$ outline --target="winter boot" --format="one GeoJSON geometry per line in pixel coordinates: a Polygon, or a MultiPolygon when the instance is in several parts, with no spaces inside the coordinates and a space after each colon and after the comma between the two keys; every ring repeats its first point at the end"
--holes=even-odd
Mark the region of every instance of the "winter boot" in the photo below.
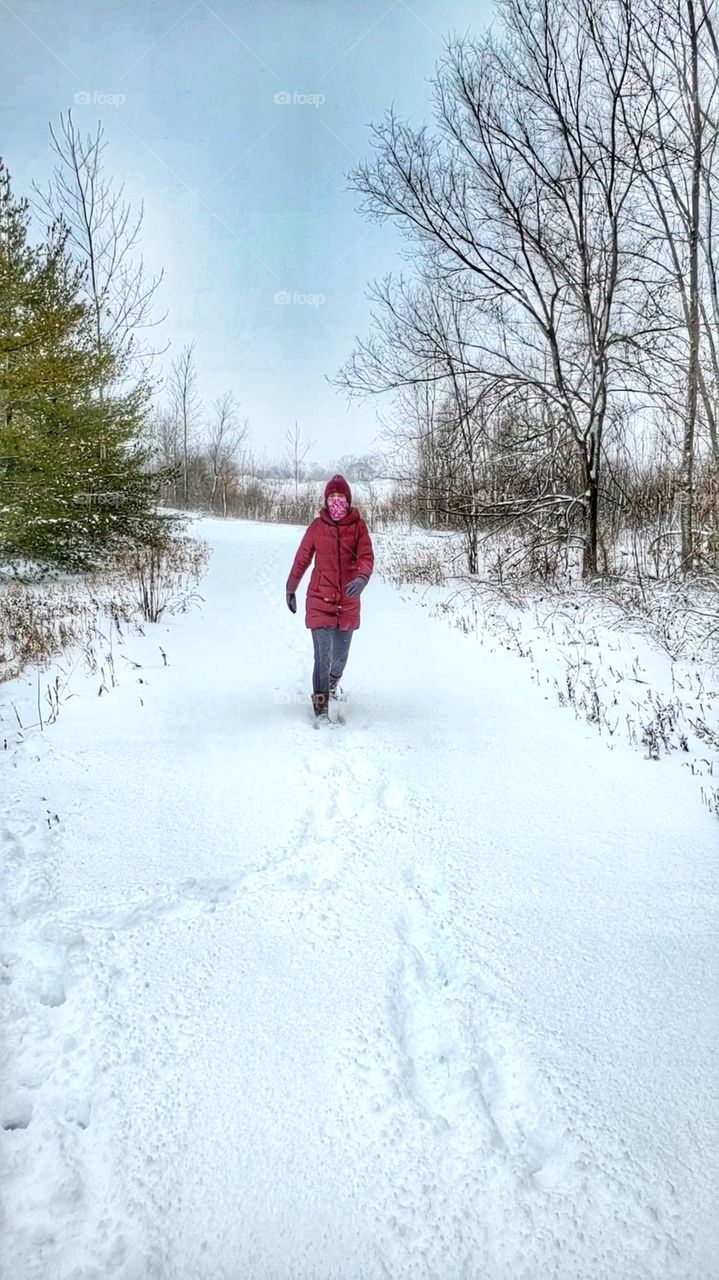
{"type": "Polygon", "coordinates": [[[338,689],[340,677],[331,674],[329,681],[329,695],[330,699],[337,700],[338,698],[338,689]]]}
{"type": "Polygon", "coordinates": [[[315,717],[328,717],[328,695],[324,693],[317,693],[312,695],[312,700],[315,717]]]}

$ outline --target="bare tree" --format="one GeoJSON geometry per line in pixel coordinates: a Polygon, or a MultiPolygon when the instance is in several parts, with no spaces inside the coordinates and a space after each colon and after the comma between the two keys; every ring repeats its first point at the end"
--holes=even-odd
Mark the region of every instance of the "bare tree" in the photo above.
{"type": "Polygon", "coordinates": [[[296,420],[293,428],[289,428],[285,435],[285,455],[289,469],[294,481],[295,499],[299,499],[299,484],[303,476],[304,463],[312,447],[314,442],[304,438],[296,420]]]}
{"type": "Polygon", "coordinates": [[[125,196],[123,183],[118,186],[104,171],[104,156],[108,146],[101,123],[94,134],[82,135],[69,113],[61,116],[58,129],[50,125],[51,147],[58,161],[45,192],[35,185],[36,202],[41,210],[52,218],[61,217],[69,230],[69,244],[85,267],[87,294],[93,310],[97,339],[104,334],[126,354],[149,354],[137,341],[140,331],[155,327],[165,318],[153,319],[152,306],[164,273],[148,278],[139,249],[144,212],[143,205],[134,213],[125,196]]]}
{"type": "Polygon", "coordinates": [[[172,506],[177,506],[177,482],[180,471],[180,458],[179,429],[177,421],[165,407],[156,406],[150,416],[148,422],[148,442],[155,465],[168,476],[165,494],[169,489],[172,506]]]}
{"type": "Polygon", "coordinates": [[[181,450],[183,503],[186,508],[189,504],[189,442],[198,427],[201,410],[201,404],[197,389],[197,374],[194,359],[195,342],[185,346],[172,364],[168,380],[168,388],[170,400],[170,415],[176,426],[181,450]]]}
{"type": "MultiPolygon", "coordinates": [[[[61,115],[58,130],[50,126],[52,150],[58,161],[45,192],[34,184],[37,207],[52,220],[60,218],[68,229],[69,248],[85,268],[86,295],[94,317],[95,339],[99,355],[106,340],[119,355],[121,369],[127,370],[132,359],[141,358],[141,379],[147,375],[146,361],[150,353],[139,340],[139,333],[162,322],[152,318],[152,305],[163,274],[147,279],[142,258],[137,256],[143,217],[143,207],[135,215],[124,195],[124,186],[116,186],[103,170],[103,157],[107,146],[101,123],[93,135],[81,135],[68,111],[67,117],[61,115]]],[[[100,404],[104,405],[108,388],[102,380],[96,389],[100,404]]],[[[103,457],[107,446],[101,438],[100,452],[103,457]]]]}
{"type": "Polygon", "coordinates": [[[213,417],[210,424],[208,436],[207,452],[211,466],[212,486],[210,497],[210,506],[212,510],[219,489],[222,499],[222,515],[227,516],[227,501],[228,485],[234,469],[237,467],[238,455],[248,435],[249,428],[247,420],[240,424],[236,405],[232,393],[228,392],[218,398],[213,405],[213,417]]]}
{"type": "Polygon", "coordinates": [[[679,477],[679,506],[683,570],[688,573],[695,565],[694,468],[701,409],[715,459],[719,463],[716,398],[719,387],[719,369],[716,247],[714,225],[717,214],[715,195],[719,88],[717,45],[710,9],[704,0],[633,0],[637,18],[632,54],[637,92],[625,105],[629,115],[629,133],[649,206],[641,250],[650,266],[650,287],[661,290],[664,310],[663,323],[651,327],[648,357],[651,383],[673,412],[677,412],[679,398],[683,398],[679,477]],[[657,373],[665,375],[658,385],[657,373]]]}
{"type": "Polygon", "coordinates": [[[553,421],[556,438],[572,449],[577,465],[577,493],[566,495],[584,514],[584,573],[597,573],[602,459],[609,398],[624,376],[622,355],[634,338],[635,321],[624,264],[629,247],[626,213],[638,172],[623,134],[622,100],[628,92],[633,17],[627,6],[590,0],[507,0],[504,38],[451,42],[435,82],[438,135],[408,127],[391,114],[375,131],[376,160],[358,168],[353,178],[371,217],[396,219],[417,246],[417,260],[424,284],[435,297],[442,292],[460,302],[464,330],[453,335],[449,360],[434,326],[423,331],[422,347],[404,341],[408,295],[384,287],[379,297],[394,341],[389,349],[383,337],[360,348],[342,376],[348,389],[381,389],[395,383],[398,359],[405,379],[441,378],[456,402],[461,388],[464,420],[486,381],[532,398],[537,419],[553,421]]]}
{"type": "Polygon", "coordinates": [[[700,19],[702,84],[711,88],[711,95],[703,106],[706,147],[702,155],[702,217],[700,223],[700,238],[707,288],[702,289],[700,304],[703,330],[706,338],[704,347],[705,357],[698,368],[701,376],[705,360],[711,375],[711,387],[708,377],[701,377],[702,403],[706,415],[711,449],[715,468],[719,471],[719,430],[717,419],[719,400],[719,239],[717,228],[719,215],[719,39],[713,6],[706,0],[700,0],[700,19]]]}

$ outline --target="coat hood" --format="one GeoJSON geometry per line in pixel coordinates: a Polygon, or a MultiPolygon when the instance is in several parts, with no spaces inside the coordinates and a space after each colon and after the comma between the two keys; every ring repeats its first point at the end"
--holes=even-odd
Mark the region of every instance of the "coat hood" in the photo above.
{"type": "Polygon", "coordinates": [[[330,479],[325,487],[324,494],[325,505],[328,497],[333,492],[343,493],[347,497],[348,506],[351,506],[352,498],[350,486],[345,478],[341,474],[337,474],[330,479]]]}

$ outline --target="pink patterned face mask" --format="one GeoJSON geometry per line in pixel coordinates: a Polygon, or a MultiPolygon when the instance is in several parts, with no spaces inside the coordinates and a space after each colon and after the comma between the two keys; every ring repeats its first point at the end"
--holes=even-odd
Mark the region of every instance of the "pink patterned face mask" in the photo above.
{"type": "Polygon", "coordinates": [[[345,495],[340,493],[329,494],[327,501],[327,508],[331,517],[335,521],[340,521],[347,513],[349,504],[345,495]]]}

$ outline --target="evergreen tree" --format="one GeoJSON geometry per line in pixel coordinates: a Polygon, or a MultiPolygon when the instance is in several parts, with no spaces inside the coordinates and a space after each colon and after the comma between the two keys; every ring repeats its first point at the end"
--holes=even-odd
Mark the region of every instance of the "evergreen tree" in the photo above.
{"type": "Polygon", "coordinates": [[[67,228],[58,220],[38,245],[31,243],[28,201],[14,197],[7,171],[0,167],[0,553],[6,559],[25,559],[79,570],[101,562],[118,546],[145,542],[167,532],[167,519],[156,515],[155,500],[161,477],[148,473],[149,457],[141,443],[150,390],[146,382],[129,383],[126,355],[106,337],[98,342],[92,311],[82,294],[83,270],[69,255],[67,228]]]}

